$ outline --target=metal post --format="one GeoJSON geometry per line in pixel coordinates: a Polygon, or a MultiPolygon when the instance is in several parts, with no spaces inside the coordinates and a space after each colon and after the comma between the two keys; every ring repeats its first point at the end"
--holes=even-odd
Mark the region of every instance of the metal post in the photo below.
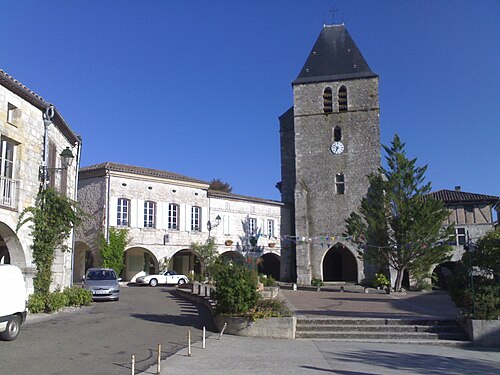
{"type": "Polygon", "coordinates": [[[222,336],[226,327],[227,327],[227,323],[224,323],[224,325],[219,335],[218,339],[221,339],[222,336]]]}
{"type": "Polygon", "coordinates": [[[131,374],[134,375],[135,375],[135,355],[132,354],[131,357],[131,374]]]}
{"type": "Polygon", "coordinates": [[[157,374],[160,374],[161,372],[161,343],[159,343],[158,346],[157,363],[157,374]]]}
{"type": "Polygon", "coordinates": [[[188,331],[188,357],[192,356],[191,355],[191,333],[189,329],[188,331]]]}
{"type": "Polygon", "coordinates": [[[203,332],[202,347],[204,350],[206,347],[206,329],[204,325],[203,328],[203,332]]]}

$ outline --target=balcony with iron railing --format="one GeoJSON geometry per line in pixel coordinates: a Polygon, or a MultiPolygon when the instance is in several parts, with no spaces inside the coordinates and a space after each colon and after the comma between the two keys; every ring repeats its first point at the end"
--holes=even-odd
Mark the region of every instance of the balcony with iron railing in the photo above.
{"type": "Polygon", "coordinates": [[[13,179],[2,176],[0,176],[0,207],[5,207],[13,209],[17,208],[18,183],[18,181],[13,179]]]}

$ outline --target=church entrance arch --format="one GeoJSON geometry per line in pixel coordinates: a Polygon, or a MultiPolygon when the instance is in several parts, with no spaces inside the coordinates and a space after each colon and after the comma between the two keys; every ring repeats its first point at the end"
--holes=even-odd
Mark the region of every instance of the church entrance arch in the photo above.
{"type": "Polygon", "coordinates": [[[201,262],[199,255],[191,249],[182,249],[174,254],[171,259],[169,263],[169,268],[170,268],[178,273],[183,274],[189,276],[192,271],[196,274],[201,274],[204,266],[201,262]]]}
{"type": "Polygon", "coordinates": [[[260,257],[261,261],[258,265],[258,270],[259,274],[263,274],[268,276],[272,276],[276,280],[280,280],[280,258],[277,254],[271,253],[266,253],[260,257]]]}
{"type": "Polygon", "coordinates": [[[338,243],[330,248],[324,256],[322,265],[323,271],[323,281],[339,281],[358,282],[358,267],[356,259],[353,253],[344,245],[338,243]]]}
{"type": "Polygon", "coordinates": [[[122,273],[124,280],[134,281],[139,276],[146,274],[157,274],[159,271],[159,266],[158,261],[155,255],[150,251],[144,248],[140,247],[133,247],[126,250],[124,258],[125,258],[125,267],[122,273]]]}

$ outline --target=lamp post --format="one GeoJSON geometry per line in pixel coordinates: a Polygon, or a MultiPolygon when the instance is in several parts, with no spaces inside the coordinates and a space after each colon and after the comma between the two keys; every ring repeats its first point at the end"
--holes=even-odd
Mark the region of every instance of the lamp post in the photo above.
{"type": "Polygon", "coordinates": [[[475,245],[471,243],[469,235],[469,233],[467,230],[467,237],[464,246],[464,250],[468,252],[469,270],[470,282],[472,298],[472,318],[475,319],[476,315],[475,293],[474,288],[473,268],[472,259],[472,254],[475,250],[475,245]]]}
{"type": "Polygon", "coordinates": [[[212,224],[212,223],[209,219],[207,223],[207,227],[209,234],[209,238],[210,236],[211,230],[219,226],[221,219],[220,215],[217,215],[215,219],[215,223],[212,224]]]}
{"type": "Polygon", "coordinates": [[[66,147],[60,154],[61,160],[61,167],[54,168],[50,168],[45,165],[40,166],[39,175],[40,173],[40,179],[42,183],[44,189],[45,189],[50,173],[57,171],[67,170],[71,165],[73,161],[74,156],[70,148],[66,147]]]}

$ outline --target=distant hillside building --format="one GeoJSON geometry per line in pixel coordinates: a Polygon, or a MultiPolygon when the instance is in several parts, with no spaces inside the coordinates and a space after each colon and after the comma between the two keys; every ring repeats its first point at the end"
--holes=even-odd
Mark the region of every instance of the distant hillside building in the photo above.
{"type": "Polygon", "coordinates": [[[296,277],[299,284],[310,285],[312,277],[329,281],[343,281],[360,282],[365,276],[365,266],[358,256],[356,246],[341,234],[345,231],[345,219],[357,208],[369,185],[367,175],[376,171],[380,164],[378,76],[369,67],[344,25],[325,25],[322,30],[299,75],[292,83],[294,102],[293,107],[280,117],[281,161],[282,179],[280,185],[283,202],[293,207],[291,219],[295,248],[291,256],[292,269],[296,267],[296,277]]]}
{"type": "Polygon", "coordinates": [[[281,202],[211,190],[208,182],[170,172],[109,162],[82,168],[79,175],[79,201],[83,209],[91,215],[77,232],[74,279],[79,281],[88,267],[100,264],[99,237],[101,233],[107,238],[110,227],[129,229],[130,242],[125,251],[125,269],[123,276],[125,280],[132,280],[144,273],[154,273],[166,267],[185,274],[192,272],[200,274],[204,266],[198,255],[190,248],[193,242],[204,243],[210,236],[214,238],[220,255],[241,262],[258,262],[260,272],[270,275],[278,279],[289,272],[288,263],[281,263],[282,245],[282,230],[289,234],[289,223],[281,221],[281,217],[289,217],[286,206],[281,202]]]}
{"type": "MultiPolygon", "coordinates": [[[[46,174],[48,185],[54,187],[76,201],[77,172],[81,141],[70,128],[56,108],[8,74],[0,69],[0,264],[9,263],[20,267],[24,275],[28,291],[33,292],[33,278],[36,272],[31,248],[33,239],[30,234],[29,225],[25,225],[16,231],[20,213],[26,208],[35,204],[36,197],[41,185],[41,167],[46,165],[48,173],[46,174]],[[66,148],[70,149],[76,160],[68,169],[61,170],[61,154],[66,148]]],[[[53,279],[52,288],[69,286],[71,282],[72,268],[72,252],[63,252],[57,251],[53,266],[53,279]]],[[[72,248],[72,236],[66,242],[67,247],[72,248]]]]}

